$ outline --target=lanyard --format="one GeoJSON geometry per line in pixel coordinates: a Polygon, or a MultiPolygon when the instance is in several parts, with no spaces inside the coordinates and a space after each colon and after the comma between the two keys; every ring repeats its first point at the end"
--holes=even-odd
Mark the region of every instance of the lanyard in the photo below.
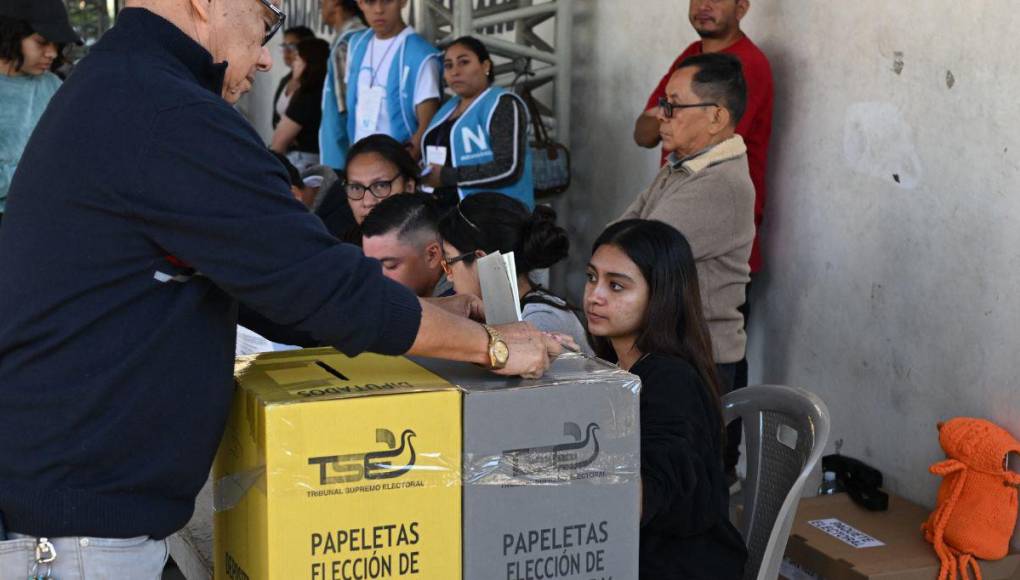
{"type": "MultiPolygon", "coordinates": [[[[370,79],[370,88],[374,88],[376,79],[379,71],[374,60],[374,53],[375,37],[370,42],[369,52],[370,63],[370,69],[372,72],[370,79]]],[[[394,38],[389,46],[384,53],[379,63],[379,66],[386,61],[386,59],[390,52],[399,41],[399,38],[394,38]]]]}

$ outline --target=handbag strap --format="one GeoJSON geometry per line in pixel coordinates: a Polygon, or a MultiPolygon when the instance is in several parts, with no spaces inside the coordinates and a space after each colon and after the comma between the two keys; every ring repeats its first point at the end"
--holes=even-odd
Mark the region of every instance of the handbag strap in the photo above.
{"type": "Polygon", "coordinates": [[[530,89],[525,88],[520,91],[519,95],[524,102],[528,111],[534,131],[537,144],[544,146],[550,142],[547,128],[546,128],[536,101],[531,93],[530,89]]]}

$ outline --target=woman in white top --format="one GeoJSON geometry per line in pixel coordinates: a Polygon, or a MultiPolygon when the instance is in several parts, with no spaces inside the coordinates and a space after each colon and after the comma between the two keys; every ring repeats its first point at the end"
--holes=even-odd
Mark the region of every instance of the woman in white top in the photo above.
{"type": "Polygon", "coordinates": [[[518,291],[523,319],[542,331],[559,333],[571,336],[585,354],[592,354],[581,318],[581,311],[542,287],[530,277],[532,271],[550,267],[565,258],[569,252],[569,242],[566,230],[557,225],[555,211],[546,206],[537,206],[533,212],[520,201],[499,193],[481,192],[465,198],[442,218],[439,224],[439,233],[443,243],[443,267],[457,294],[467,294],[482,297],[476,260],[493,252],[514,252],[518,291]]]}
{"type": "Polygon", "coordinates": [[[283,64],[290,70],[281,80],[275,92],[273,103],[272,128],[275,129],[286,112],[292,96],[300,84],[293,70],[293,64],[297,54],[297,45],[302,40],[315,37],[314,32],[306,26],[295,26],[285,30],[281,47],[283,64]]]}

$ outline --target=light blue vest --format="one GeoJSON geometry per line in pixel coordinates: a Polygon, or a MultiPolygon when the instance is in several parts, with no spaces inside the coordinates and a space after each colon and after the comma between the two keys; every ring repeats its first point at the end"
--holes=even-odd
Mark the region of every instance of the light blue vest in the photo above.
{"type": "Polygon", "coordinates": [[[349,114],[347,110],[340,112],[337,103],[335,76],[338,72],[335,63],[337,53],[349,43],[352,36],[361,30],[359,29],[342,33],[335,42],[331,50],[327,68],[327,75],[324,82],[322,104],[322,114],[319,133],[320,163],[329,167],[340,169],[344,169],[346,165],[346,154],[351,144],[352,135],[348,134],[348,120],[349,114]]]}
{"type": "MultiPolygon", "coordinates": [[[[412,33],[405,39],[390,68],[386,85],[386,101],[392,137],[402,143],[407,142],[418,129],[418,124],[414,103],[414,94],[421,71],[430,59],[439,59],[439,51],[416,33],[412,33]]],[[[351,58],[348,76],[347,104],[348,114],[348,134],[353,138],[356,133],[356,120],[358,84],[358,78],[368,52],[370,41],[374,36],[372,28],[357,33],[351,38],[349,47],[351,58]]]]}
{"type": "MultiPolygon", "coordinates": [[[[450,135],[450,153],[453,167],[471,166],[491,163],[494,157],[491,147],[490,127],[492,116],[501,98],[505,96],[515,99],[524,107],[520,97],[501,87],[490,87],[471,104],[454,123],[450,135]]],[[[501,193],[523,202],[530,208],[534,208],[534,194],[532,160],[530,147],[525,147],[524,160],[517,160],[515,166],[520,163],[524,165],[520,177],[516,182],[499,187],[480,185],[474,186],[470,183],[458,184],[458,191],[461,199],[471,194],[488,191],[501,193]]],[[[460,101],[460,97],[454,97],[445,103],[436,114],[423,136],[422,143],[428,134],[449,118],[460,101]]],[[[525,126],[517,127],[518,139],[528,140],[528,128],[525,122],[525,126]]],[[[516,143],[514,150],[519,151],[516,143]]]]}

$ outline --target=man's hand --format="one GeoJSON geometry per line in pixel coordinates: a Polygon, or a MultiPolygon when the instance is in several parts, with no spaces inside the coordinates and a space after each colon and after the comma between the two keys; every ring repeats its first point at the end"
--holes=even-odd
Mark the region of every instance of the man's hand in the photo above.
{"type": "Polygon", "coordinates": [[[563,348],[565,350],[572,352],[581,352],[580,346],[578,344],[572,336],[563,333],[553,332],[547,332],[546,334],[558,342],[563,348]]]}
{"type": "Polygon", "coordinates": [[[422,177],[422,183],[427,186],[433,188],[437,188],[441,186],[441,172],[444,167],[434,164],[430,164],[429,167],[430,172],[422,177]]]}
{"type": "MultiPolygon", "coordinates": [[[[422,315],[418,334],[407,354],[474,363],[488,367],[491,362],[489,355],[489,336],[483,326],[460,315],[451,313],[430,300],[421,299],[422,315]]],[[[493,372],[505,376],[520,376],[526,378],[540,378],[551,363],[562,351],[561,345],[553,336],[539,331],[527,323],[514,323],[496,327],[508,347],[510,356],[505,367],[493,372]]]]}
{"type": "Polygon", "coordinates": [[[409,154],[416,162],[420,161],[421,154],[420,147],[420,142],[421,136],[416,133],[411,138],[409,142],[404,144],[405,148],[409,154]]]}
{"type": "Polygon", "coordinates": [[[497,374],[505,376],[520,376],[526,379],[535,379],[540,378],[562,351],[562,345],[552,336],[536,329],[529,323],[521,322],[496,326],[494,327],[502,336],[510,351],[510,356],[506,366],[502,369],[493,371],[497,374]]]}
{"type": "Polygon", "coordinates": [[[451,296],[438,298],[425,298],[423,300],[439,307],[446,311],[456,315],[469,318],[476,321],[485,322],[484,305],[481,299],[475,296],[467,294],[456,294],[451,296]]]}
{"type": "Polygon", "coordinates": [[[658,145],[661,140],[659,133],[658,107],[653,107],[641,113],[636,121],[633,136],[635,141],[639,146],[647,148],[652,148],[658,145]]]}

